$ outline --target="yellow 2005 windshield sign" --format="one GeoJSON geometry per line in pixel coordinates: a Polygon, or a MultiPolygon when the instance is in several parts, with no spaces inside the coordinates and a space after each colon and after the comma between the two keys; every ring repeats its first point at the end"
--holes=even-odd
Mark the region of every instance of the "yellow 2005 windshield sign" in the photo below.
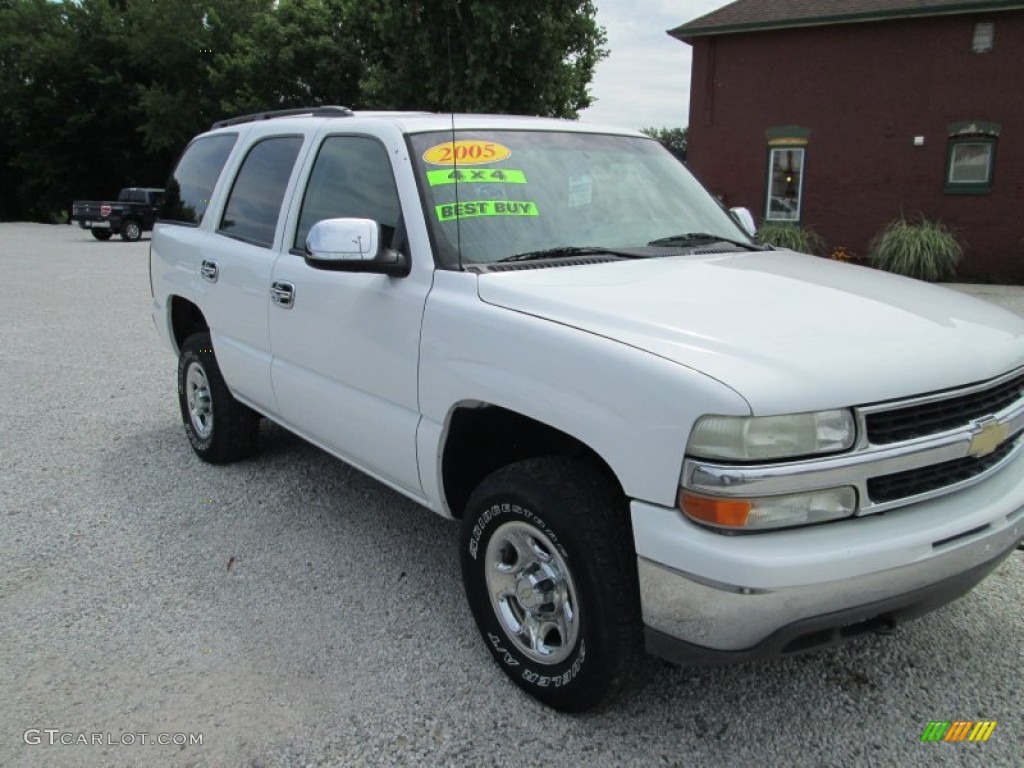
{"type": "Polygon", "coordinates": [[[470,168],[472,169],[436,170],[427,171],[428,185],[435,186],[457,183],[494,183],[527,184],[525,172],[519,170],[491,169],[470,168]]]}
{"type": "Polygon", "coordinates": [[[475,201],[437,205],[435,208],[438,220],[442,222],[460,219],[488,216],[538,216],[539,214],[536,203],[523,201],[499,201],[475,201]]]}
{"type": "Polygon", "coordinates": [[[475,140],[460,140],[436,145],[430,148],[423,153],[422,157],[425,162],[435,165],[475,165],[496,162],[506,159],[511,155],[511,151],[508,147],[495,142],[475,140]]]}

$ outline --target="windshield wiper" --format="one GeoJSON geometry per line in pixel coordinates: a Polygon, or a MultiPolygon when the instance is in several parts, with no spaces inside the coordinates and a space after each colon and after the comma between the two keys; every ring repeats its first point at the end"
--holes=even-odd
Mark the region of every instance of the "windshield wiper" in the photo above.
{"type": "Polygon", "coordinates": [[[594,246],[566,246],[554,248],[525,252],[499,259],[497,263],[527,261],[547,259],[569,258],[581,256],[596,255],[609,255],[627,258],[643,258],[641,254],[594,246]]]}
{"type": "Polygon", "coordinates": [[[754,243],[737,240],[710,233],[692,232],[657,239],[649,242],[648,246],[661,247],[684,247],[717,242],[728,243],[747,250],[756,251],[772,250],[771,246],[765,246],[754,243]]]}

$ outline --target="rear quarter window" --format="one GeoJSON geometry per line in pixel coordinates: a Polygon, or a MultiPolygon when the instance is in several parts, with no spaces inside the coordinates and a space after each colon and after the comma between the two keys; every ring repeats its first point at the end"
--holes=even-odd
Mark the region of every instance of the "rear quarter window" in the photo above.
{"type": "Polygon", "coordinates": [[[196,139],[186,148],[167,183],[159,217],[160,221],[199,226],[209,205],[213,190],[237,139],[237,134],[222,134],[196,139]]]}

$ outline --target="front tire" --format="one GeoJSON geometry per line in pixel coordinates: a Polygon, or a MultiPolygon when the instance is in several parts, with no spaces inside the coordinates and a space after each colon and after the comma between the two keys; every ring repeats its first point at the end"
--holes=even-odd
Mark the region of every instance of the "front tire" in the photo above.
{"type": "Polygon", "coordinates": [[[523,461],[498,470],[483,481],[470,497],[463,523],[461,543],[462,574],[468,600],[486,646],[499,666],[519,687],[542,702],[560,711],[583,711],[597,706],[612,690],[627,684],[642,647],[642,639],[636,558],[625,498],[611,480],[585,462],[565,457],[547,457],[523,461]]]}
{"type": "Polygon", "coordinates": [[[136,242],[141,238],[142,232],[141,227],[137,221],[130,219],[122,222],[120,230],[120,235],[123,240],[127,242],[136,242]]]}
{"type": "Polygon", "coordinates": [[[96,229],[91,229],[90,231],[92,235],[96,240],[103,241],[107,241],[112,237],[112,232],[108,230],[96,229]]]}
{"type": "Polygon", "coordinates": [[[179,404],[187,437],[195,453],[205,461],[216,464],[226,463],[245,458],[256,452],[258,445],[259,415],[233,397],[224,381],[215,357],[210,334],[203,332],[187,337],[181,348],[177,374],[179,404]]]}

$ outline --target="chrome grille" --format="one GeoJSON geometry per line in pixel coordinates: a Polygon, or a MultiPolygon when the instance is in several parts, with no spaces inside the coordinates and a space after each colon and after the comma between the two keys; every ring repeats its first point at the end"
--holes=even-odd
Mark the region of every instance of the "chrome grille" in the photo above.
{"type": "Polygon", "coordinates": [[[1012,452],[1017,442],[1015,439],[1009,439],[993,452],[985,456],[961,458],[921,468],[868,479],[867,484],[868,493],[873,503],[880,504],[927,493],[972,479],[998,464],[1012,452]]]}
{"type": "Polygon", "coordinates": [[[1024,397],[1024,372],[1009,379],[980,390],[912,405],[869,413],[865,417],[868,442],[874,445],[884,445],[932,435],[960,427],[1005,409],[1024,397]]]}

